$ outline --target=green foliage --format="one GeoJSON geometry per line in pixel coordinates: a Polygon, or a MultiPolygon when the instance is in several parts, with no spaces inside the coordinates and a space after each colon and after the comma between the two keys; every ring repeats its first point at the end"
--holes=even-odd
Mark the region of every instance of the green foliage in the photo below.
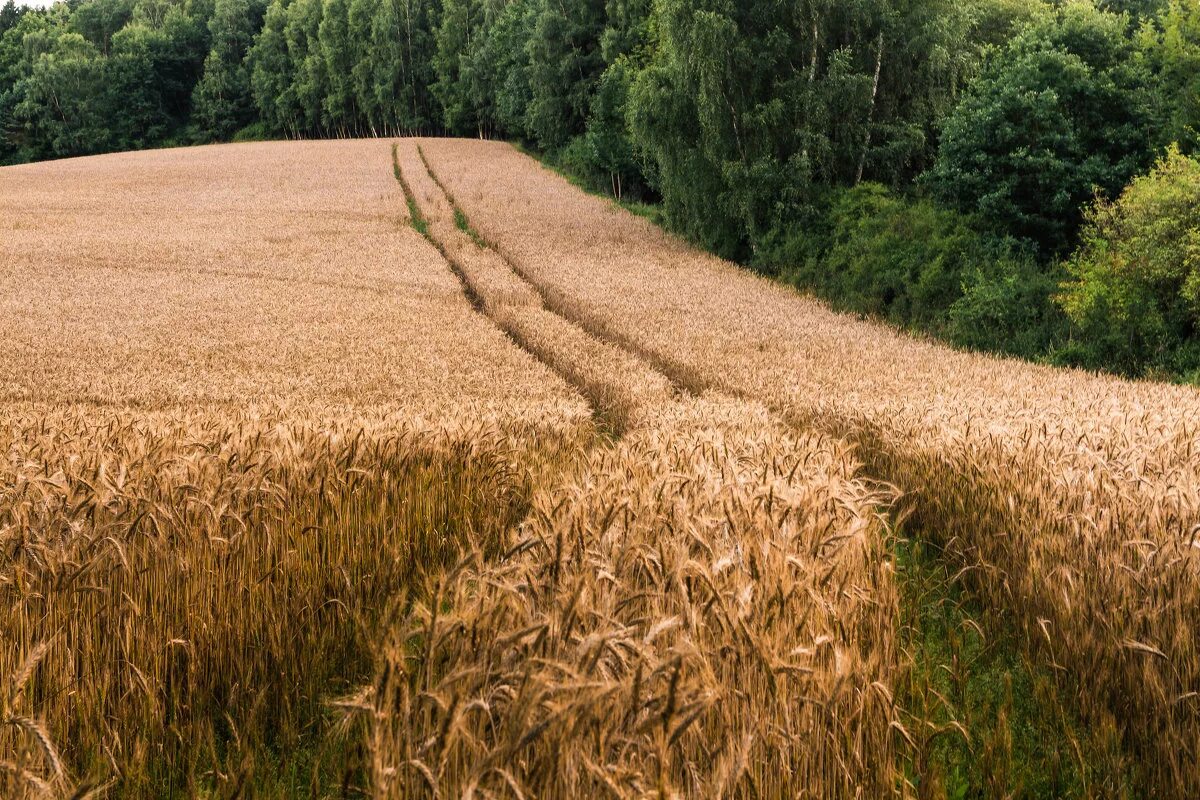
{"type": "Polygon", "coordinates": [[[1099,0],[1097,5],[1104,10],[1120,14],[1127,14],[1134,19],[1152,18],[1161,12],[1169,0],[1099,0]]]}
{"type": "Polygon", "coordinates": [[[245,61],[256,34],[262,27],[265,6],[258,0],[216,0],[209,26],[212,48],[205,61],[203,76],[195,90],[193,98],[195,122],[207,139],[228,139],[235,131],[252,122],[254,113],[250,70],[245,61]]]}
{"type": "Polygon", "coordinates": [[[358,56],[357,48],[350,38],[349,23],[349,0],[323,0],[321,20],[318,29],[318,47],[323,60],[326,79],[324,95],[322,99],[323,121],[325,129],[344,136],[351,132],[357,115],[353,79],[353,68],[358,56]]]}
{"type": "Polygon", "coordinates": [[[90,0],[78,5],[70,15],[69,28],[91,42],[101,54],[105,55],[109,53],[113,36],[132,19],[134,12],[134,0],[90,0]]]}
{"type": "Polygon", "coordinates": [[[36,56],[31,59],[28,76],[23,82],[23,94],[12,115],[23,127],[36,157],[59,157],[100,152],[111,148],[112,137],[103,100],[105,92],[105,59],[95,46],[77,32],[57,32],[25,38],[25,44],[36,56]]]}
{"type": "Polygon", "coordinates": [[[288,42],[289,0],[273,0],[264,15],[264,25],[247,57],[247,64],[250,70],[250,89],[260,120],[271,131],[282,134],[297,135],[299,127],[299,111],[293,86],[294,68],[288,42]]]}
{"type": "Polygon", "coordinates": [[[529,73],[530,101],[526,114],[526,125],[534,140],[544,149],[559,149],[585,129],[594,88],[605,67],[599,38],[605,26],[605,2],[599,0],[539,0],[538,14],[528,46],[530,61],[529,73]]]}
{"type": "Polygon", "coordinates": [[[14,0],[7,0],[4,4],[0,6],[0,37],[9,29],[15,27],[25,10],[24,6],[17,6],[14,0]]]}
{"type": "Polygon", "coordinates": [[[475,130],[482,133],[481,115],[471,101],[471,62],[482,38],[480,30],[484,23],[482,4],[477,0],[444,0],[440,25],[437,30],[434,62],[436,78],[432,91],[442,110],[442,124],[449,131],[463,133],[475,130]]]}
{"type": "Polygon", "coordinates": [[[819,204],[826,210],[815,211],[790,227],[774,230],[762,240],[755,265],[830,300],[836,307],[881,318],[901,327],[939,335],[963,347],[1033,357],[1042,356],[1063,335],[1064,319],[1051,299],[1060,277],[1008,242],[980,233],[977,221],[923,199],[911,200],[894,195],[881,185],[868,183],[846,190],[835,190],[819,204]]]}
{"type": "Polygon", "coordinates": [[[822,261],[822,272],[827,276],[829,294],[836,300],[865,313],[885,317],[894,322],[928,328],[940,322],[951,305],[959,298],[966,266],[978,261],[978,237],[963,220],[952,212],[942,210],[925,201],[909,202],[891,196],[883,186],[864,184],[841,194],[832,210],[833,240],[822,261]]]}
{"type": "Polygon", "coordinates": [[[1067,357],[1086,366],[1112,368],[1134,375],[1161,370],[1200,379],[1200,161],[1184,156],[1174,147],[1149,174],[1135,179],[1115,203],[1099,200],[1088,212],[1082,245],[1066,265],[1072,280],[1063,286],[1061,304],[1082,335],[1067,357]]]}
{"type": "Polygon", "coordinates": [[[1161,131],[1160,144],[1179,143],[1187,153],[1200,149],[1200,0],[1171,0],[1156,21],[1144,23],[1138,38],[1142,50],[1155,71],[1158,81],[1158,100],[1160,107],[1166,110],[1167,123],[1161,131]]]}
{"type": "Polygon", "coordinates": [[[795,3],[782,15],[775,2],[722,3],[664,0],[655,7],[657,45],[650,65],[635,82],[630,120],[635,143],[654,164],[668,219],[684,234],[725,254],[739,255],[776,223],[796,216],[823,187],[858,183],[863,177],[897,184],[911,177],[931,158],[932,130],[939,115],[949,107],[978,55],[967,39],[972,17],[960,4],[946,0],[899,2],[878,0],[843,5],[816,0],[795,3]]]}
{"type": "Polygon", "coordinates": [[[1067,319],[1053,299],[1063,276],[1056,265],[1041,266],[1030,257],[1000,246],[993,259],[983,259],[963,276],[962,295],[949,309],[944,335],[953,343],[966,348],[1036,359],[1048,358],[1067,337],[1067,319]]]}
{"type": "Polygon", "coordinates": [[[521,138],[529,137],[528,110],[533,99],[530,78],[531,59],[529,46],[539,11],[538,0],[513,0],[508,2],[490,27],[485,41],[481,44],[470,65],[472,102],[479,111],[485,128],[521,138]]]}
{"type": "Polygon", "coordinates": [[[995,57],[945,124],[939,157],[929,180],[940,198],[967,213],[976,213],[993,222],[1002,233],[1034,241],[1047,255],[1064,251],[1073,242],[1082,219],[1081,208],[1096,188],[1113,195],[1153,158],[1150,133],[1156,122],[1150,91],[1152,80],[1127,34],[1128,18],[1096,10],[1089,2],[1067,2],[1052,15],[1027,27],[995,57]]]}
{"type": "Polygon", "coordinates": [[[326,61],[320,47],[319,30],[323,12],[323,0],[293,0],[288,9],[288,20],[285,31],[293,77],[290,98],[294,103],[294,114],[301,131],[318,134],[324,131],[324,100],[327,86],[326,61]]]}

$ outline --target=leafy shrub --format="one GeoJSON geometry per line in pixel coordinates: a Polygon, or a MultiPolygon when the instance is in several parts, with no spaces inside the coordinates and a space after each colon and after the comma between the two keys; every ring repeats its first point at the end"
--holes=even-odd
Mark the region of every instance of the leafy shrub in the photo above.
{"type": "Polygon", "coordinates": [[[865,184],[833,193],[824,225],[788,226],[798,235],[774,234],[765,240],[760,258],[768,263],[784,265],[782,270],[792,281],[809,286],[841,307],[889,319],[894,323],[932,329],[940,328],[951,305],[961,296],[962,277],[975,262],[981,248],[980,237],[960,214],[940,208],[926,200],[910,201],[895,196],[879,184],[865,184]]]}
{"type": "Polygon", "coordinates": [[[962,296],[950,307],[947,335],[951,342],[963,347],[1037,359],[1046,356],[1066,334],[1067,319],[1052,299],[1060,281],[1056,270],[1046,270],[1031,258],[1010,252],[1000,252],[994,261],[976,266],[964,279],[962,296]]]}
{"type": "Polygon", "coordinates": [[[1172,148],[1148,175],[1135,179],[1115,203],[1100,200],[1089,210],[1081,246],[1066,266],[1073,280],[1064,286],[1059,302],[1080,331],[1082,342],[1071,351],[1072,360],[1087,366],[1115,369],[1130,374],[1144,374],[1148,370],[1166,370],[1179,374],[1200,371],[1200,162],[1172,148]]]}
{"type": "Polygon", "coordinates": [[[1030,357],[1043,356],[1064,331],[1066,319],[1051,299],[1061,276],[1045,269],[1012,242],[980,233],[975,220],[924,199],[910,200],[897,196],[878,184],[863,184],[852,189],[836,191],[826,197],[826,214],[811,214],[802,223],[775,229],[759,244],[757,267],[813,290],[840,308],[881,317],[897,325],[940,335],[961,346],[1030,357]]]}
{"type": "Polygon", "coordinates": [[[242,128],[233,134],[232,141],[241,143],[246,142],[255,142],[266,141],[272,138],[266,124],[261,121],[257,121],[242,128]]]}

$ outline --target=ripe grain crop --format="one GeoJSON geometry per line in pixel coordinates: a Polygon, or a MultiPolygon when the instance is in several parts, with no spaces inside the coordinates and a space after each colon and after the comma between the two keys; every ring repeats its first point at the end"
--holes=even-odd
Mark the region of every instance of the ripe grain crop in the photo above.
{"type": "Polygon", "coordinates": [[[233,796],[272,781],[281,797],[313,784],[354,780],[355,764],[325,757],[327,700],[370,678],[377,638],[393,609],[402,611],[422,573],[454,559],[461,546],[494,548],[522,516],[539,471],[593,438],[591,413],[581,396],[474,312],[438,253],[408,227],[384,142],[236,146],[93,158],[0,170],[0,517],[0,797],[68,796],[75,790],[133,797],[175,793],[233,796]],[[305,753],[313,773],[282,775],[296,751],[305,753]]]}
{"type": "Polygon", "coordinates": [[[506,556],[493,562],[476,555],[461,563],[397,624],[377,683],[357,701],[368,720],[376,791],[380,798],[495,796],[538,797],[880,797],[895,790],[893,675],[897,602],[880,509],[889,498],[855,480],[856,464],[844,446],[818,436],[795,436],[779,428],[763,407],[716,396],[670,403],[643,417],[614,448],[602,448],[559,484],[539,494],[506,556]]]}
{"type": "Polygon", "coordinates": [[[623,435],[535,494],[533,509],[504,555],[492,560],[477,551],[449,575],[432,577],[428,598],[395,627],[376,684],[345,705],[368,719],[374,790],[379,797],[464,796],[493,791],[541,797],[615,796],[792,796],[807,791],[830,797],[890,793],[898,782],[894,744],[900,726],[891,688],[896,678],[896,593],[881,510],[890,496],[857,480],[857,465],[844,448],[822,437],[792,437],[758,404],[721,396],[679,400],[672,382],[635,354],[589,334],[555,312],[480,239],[430,174],[415,142],[396,147],[396,170],[417,216],[485,313],[525,347],[581,388],[623,435]]]}
{"type": "Polygon", "coordinates": [[[429,171],[423,155],[414,139],[400,142],[394,151],[397,172],[428,227],[428,233],[460,276],[468,292],[496,324],[524,348],[557,371],[587,396],[613,430],[619,431],[635,423],[637,415],[667,404],[676,392],[670,381],[639,357],[599,339],[547,308],[536,288],[512,271],[511,266],[477,237],[460,209],[455,208],[429,171]]]}
{"type": "Polygon", "coordinates": [[[890,512],[907,514],[994,612],[1020,621],[1029,654],[1059,674],[1088,725],[1123,736],[1149,795],[1185,795],[1197,786],[1200,469],[1196,392],[962,354],[851,318],[695,250],[555,177],[505,145],[448,141],[244,145],[106,157],[0,170],[0,412],[0,796],[327,796],[362,791],[378,796],[873,797],[916,794],[937,785],[904,773],[907,750],[938,736],[958,736],[987,756],[967,725],[912,716],[895,694],[907,677],[890,512]]]}
{"type": "Polygon", "coordinates": [[[693,390],[717,389],[760,401],[801,429],[818,430],[853,442],[868,474],[903,488],[920,530],[939,544],[983,602],[1016,618],[1031,655],[1061,674],[1089,727],[1116,729],[1138,762],[1143,791],[1152,796],[1196,796],[1200,787],[1200,660],[1195,643],[1200,617],[1200,395],[1194,389],[1142,383],[964,353],[902,335],[884,326],[832,313],[820,303],[687,246],[601,199],[589,197],[505,144],[431,140],[421,144],[433,169],[483,238],[537,286],[551,308],[603,339],[621,343],[693,390]]]}

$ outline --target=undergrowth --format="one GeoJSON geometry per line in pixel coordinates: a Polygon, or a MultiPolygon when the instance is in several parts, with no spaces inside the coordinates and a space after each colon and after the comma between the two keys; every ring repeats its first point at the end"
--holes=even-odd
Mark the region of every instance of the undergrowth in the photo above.
{"type": "Polygon", "coordinates": [[[915,746],[905,772],[921,798],[1133,798],[1134,775],[1122,754],[1118,732],[1105,726],[1089,727],[1074,712],[1064,681],[1043,664],[1033,665],[1024,654],[1015,623],[1007,614],[989,613],[970,597],[934,546],[913,538],[899,540],[896,549],[902,611],[901,644],[909,672],[898,688],[898,701],[907,711],[915,746]],[[1125,773],[1113,776],[1111,766],[1115,762],[1126,762],[1125,773]]]}

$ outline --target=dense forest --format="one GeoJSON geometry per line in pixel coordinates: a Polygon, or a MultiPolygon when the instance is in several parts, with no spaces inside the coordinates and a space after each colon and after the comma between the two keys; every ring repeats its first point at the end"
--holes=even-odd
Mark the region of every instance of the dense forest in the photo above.
{"type": "Polygon", "coordinates": [[[66,0],[43,10],[22,10],[10,1],[0,9],[0,164],[146,147],[242,139],[450,134],[507,138],[523,144],[589,187],[641,205],[664,224],[702,246],[818,293],[840,308],[868,314],[966,346],[1142,376],[1200,381],[1200,162],[1193,157],[1200,139],[1200,0],[315,0],[66,0]]]}

